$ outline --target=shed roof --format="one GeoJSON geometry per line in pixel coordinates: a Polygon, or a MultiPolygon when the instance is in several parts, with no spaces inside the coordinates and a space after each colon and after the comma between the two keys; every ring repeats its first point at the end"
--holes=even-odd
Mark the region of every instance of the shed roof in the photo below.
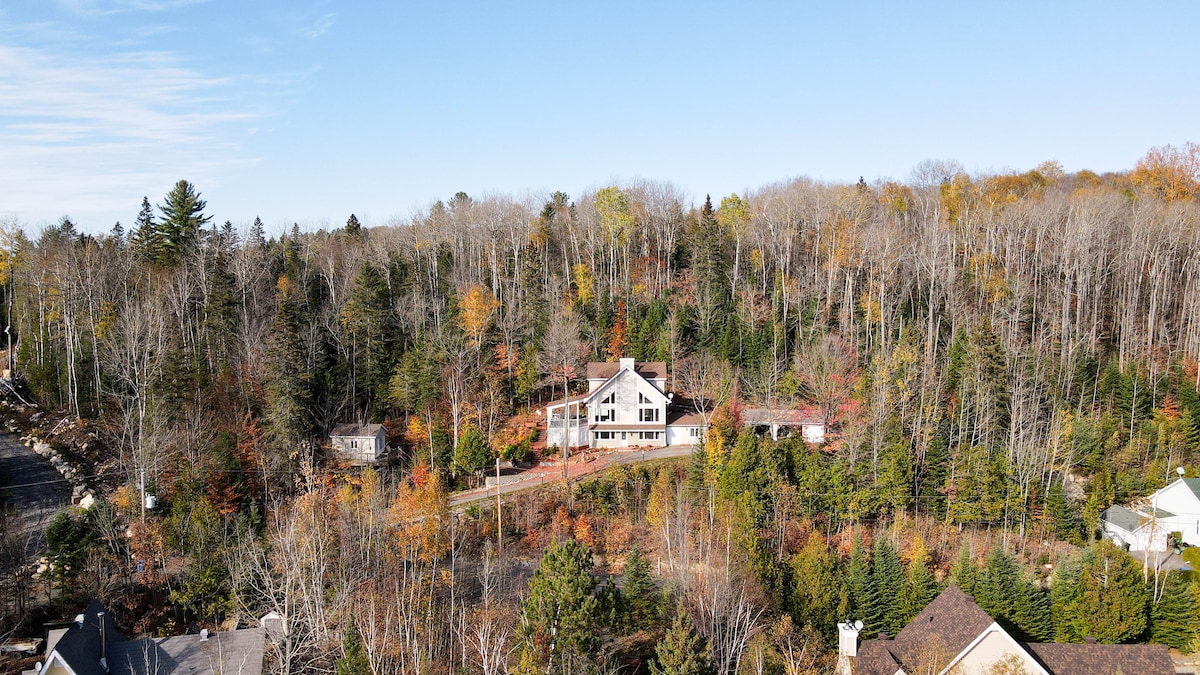
{"type": "Polygon", "coordinates": [[[1129,532],[1133,532],[1139,527],[1140,521],[1140,516],[1135,512],[1122,506],[1116,505],[1111,506],[1102,513],[1103,520],[1129,532]]]}
{"type": "Polygon", "coordinates": [[[330,433],[330,437],[375,437],[379,430],[385,428],[380,424],[368,424],[347,423],[336,426],[330,433]]]}
{"type": "Polygon", "coordinates": [[[819,414],[811,410],[784,407],[772,408],[766,407],[762,408],[742,408],[741,415],[744,424],[753,426],[775,424],[789,426],[823,425],[824,421],[819,414]]]}

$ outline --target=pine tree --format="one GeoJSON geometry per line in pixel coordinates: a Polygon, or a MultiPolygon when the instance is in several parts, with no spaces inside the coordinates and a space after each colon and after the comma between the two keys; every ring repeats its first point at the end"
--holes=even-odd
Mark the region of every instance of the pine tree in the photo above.
{"type": "Polygon", "coordinates": [[[655,675],[703,675],[709,672],[706,656],[706,649],[687,612],[681,606],[677,611],[671,627],[655,648],[656,658],[650,663],[651,672],[655,675]]]}
{"type": "Polygon", "coordinates": [[[1146,630],[1149,616],[1149,592],[1142,579],[1141,567],[1127,553],[1108,540],[1100,540],[1091,546],[1083,556],[1079,565],[1061,565],[1052,588],[1052,602],[1056,628],[1056,639],[1062,641],[1076,641],[1089,636],[1106,643],[1116,643],[1139,639],[1146,630]]]}
{"type": "Polygon", "coordinates": [[[372,671],[366,652],[362,644],[360,634],[352,617],[345,631],[342,646],[343,655],[335,663],[335,669],[336,675],[371,675],[372,671]]]}
{"type": "Polygon", "coordinates": [[[960,549],[956,562],[952,566],[950,572],[951,581],[967,595],[974,595],[976,591],[976,582],[979,575],[968,545],[964,543],[960,549]]]}
{"type": "Polygon", "coordinates": [[[144,197],[141,208],[130,235],[130,246],[136,257],[143,262],[158,262],[162,256],[163,244],[163,236],[155,221],[153,211],[147,197],[144,197]]]}
{"type": "Polygon", "coordinates": [[[598,581],[592,570],[592,555],[589,547],[570,539],[545,549],[538,569],[530,582],[528,596],[521,606],[521,626],[526,646],[536,652],[539,662],[558,667],[566,656],[594,654],[600,644],[594,625],[598,617],[598,602],[593,593],[598,581]]]}
{"type": "Polygon", "coordinates": [[[1054,628],[1049,595],[1041,590],[1034,579],[1027,577],[1021,580],[1013,605],[1012,623],[1016,630],[1017,637],[1028,641],[1047,642],[1054,638],[1054,628]]]}
{"type": "Polygon", "coordinates": [[[1190,652],[1195,644],[1200,628],[1200,613],[1193,590],[1184,578],[1183,573],[1173,571],[1167,573],[1161,598],[1151,609],[1150,624],[1150,641],[1185,651],[1190,652]]]}
{"type": "Polygon", "coordinates": [[[348,219],[345,228],[345,233],[350,236],[356,238],[361,238],[362,234],[362,228],[360,223],[355,214],[352,213],[348,219]]]}
{"type": "Polygon", "coordinates": [[[994,548],[987,559],[984,568],[976,580],[974,596],[976,603],[986,612],[994,618],[1011,626],[1015,599],[1018,595],[1019,577],[1020,571],[1014,558],[999,548],[994,548]]]}
{"type": "Polygon", "coordinates": [[[635,543],[626,562],[623,577],[623,598],[630,628],[635,629],[651,626],[657,621],[659,597],[651,574],[649,560],[641,553],[639,545],[635,543]]]}
{"type": "MultiPolygon", "coordinates": [[[[867,557],[860,534],[855,533],[847,570],[846,585],[847,591],[846,616],[851,619],[862,620],[866,625],[869,617],[877,614],[875,607],[875,600],[872,590],[873,586],[867,557]]],[[[868,631],[878,631],[882,627],[875,625],[867,625],[868,631]]]]}
{"type": "Polygon", "coordinates": [[[162,232],[161,247],[157,262],[166,266],[176,265],[191,250],[198,244],[201,227],[210,221],[211,217],[203,214],[206,204],[192,184],[185,180],[180,180],[166,196],[164,203],[159,205],[163,220],[158,229],[162,232]]]}
{"type": "Polygon", "coordinates": [[[902,601],[907,585],[902,563],[896,549],[887,539],[880,537],[876,541],[872,551],[871,562],[871,591],[873,610],[866,622],[872,630],[879,629],[894,635],[902,629],[907,622],[906,609],[902,601]]]}

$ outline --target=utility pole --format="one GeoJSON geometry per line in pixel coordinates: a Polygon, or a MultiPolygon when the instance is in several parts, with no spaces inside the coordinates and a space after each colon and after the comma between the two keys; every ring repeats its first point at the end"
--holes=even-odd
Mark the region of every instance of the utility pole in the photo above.
{"type": "Polygon", "coordinates": [[[497,552],[499,557],[502,557],[503,545],[502,515],[501,504],[500,460],[498,456],[496,459],[496,476],[497,498],[496,514],[497,518],[497,552]]]}

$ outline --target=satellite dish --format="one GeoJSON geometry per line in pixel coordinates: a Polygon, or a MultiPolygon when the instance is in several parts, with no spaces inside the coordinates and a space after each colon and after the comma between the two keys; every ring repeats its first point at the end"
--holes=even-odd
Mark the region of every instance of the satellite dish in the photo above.
{"type": "Polygon", "coordinates": [[[1181,466],[1176,468],[1176,473],[1181,477],[1185,476],[1186,471],[1184,467],[1181,466]]]}
{"type": "Polygon", "coordinates": [[[855,621],[854,625],[855,629],[861,631],[864,625],[862,621],[858,620],[859,621],[855,621]]]}

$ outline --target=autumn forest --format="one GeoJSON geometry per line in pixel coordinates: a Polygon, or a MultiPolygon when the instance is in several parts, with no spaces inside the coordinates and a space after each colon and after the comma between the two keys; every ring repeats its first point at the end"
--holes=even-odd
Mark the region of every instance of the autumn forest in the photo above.
{"type": "Polygon", "coordinates": [[[830,673],[837,655],[837,622],[853,618],[894,635],[951,580],[1024,640],[1158,642],[1188,653],[1200,645],[1200,580],[1185,572],[1157,573],[1101,537],[1101,512],[1200,471],[1200,145],[1154,148],[1125,173],[1066,172],[1053,161],[1027,171],[975,176],[952,162],[923,162],[905,182],[830,184],[799,178],[693,203],[669,182],[636,181],[581,194],[526,198],[456,194],[407,219],[366,228],[354,215],[332,232],[217,222],[197,185],[182,181],[160,198],[131,196],[130,220],[96,236],[67,218],[38,232],[5,229],[0,267],[12,384],[0,413],[14,437],[33,433],[57,449],[96,503],[59,511],[36,547],[8,523],[0,563],[0,630],[32,633],[99,597],[125,620],[127,632],[169,635],[196,626],[229,628],[275,611],[288,618],[288,638],[273,646],[270,667],[285,673],[548,673],[781,674],[830,673]],[[584,365],[623,357],[668,364],[668,388],[698,406],[710,425],[689,457],[630,464],[504,496],[499,529],[495,499],[451,503],[454,492],[476,487],[497,457],[524,465],[558,458],[536,423],[545,404],[585,390],[584,365]],[[755,405],[817,411],[828,429],[823,443],[765,436],[741,424],[741,410],[755,405]],[[391,453],[373,468],[345,466],[329,451],[330,430],[344,422],[383,423],[391,453]]]}

